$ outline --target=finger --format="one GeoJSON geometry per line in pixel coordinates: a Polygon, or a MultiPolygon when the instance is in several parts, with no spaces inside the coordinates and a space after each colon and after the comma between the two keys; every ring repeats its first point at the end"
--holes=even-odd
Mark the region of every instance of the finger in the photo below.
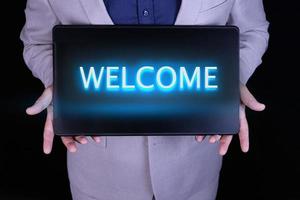
{"type": "Polygon", "coordinates": [[[219,154],[222,156],[224,156],[227,152],[230,144],[232,140],[232,135],[225,135],[224,137],[223,135],[220,141],[220,145],[219,154]]]}
{"type": "Polygon", "coordinates": [[[87,138],[84,136],[76,136],[75,139],[78,143],[83,144],[87,144],[88,142],[87,138]]]}
{"type": "Polygon", "coordinates": [[[48,111],[46,120],[44,129],[43,140],[43,150],[45,154],[50,154],[52,150],[54,135],[52,120],[53,116],[51,115],[53,115],[52,111],[48,111]]]}
{"type": "Polygon", "coordinates": [[[209,142],[212,143],[214,143],[220,140],[221,136],[219,135],[214,135],[210,136],[209,142]]]}
{"type": "Polygon", "coordinates": [[[101,141],[101,137],[97,136],[92,136],[92,138],[95,142],[100,143],[101,141]]]}
{"type": "Polygon", "coordinates": [[[50,88],[45,89],[43,93],[35,103],[30,107],[26,109],[26,113],[29,115],[33,115],[37,114],[41,112],[46,108],[48,107],[52,100],[52,87],[48,87],[50,88]]]}
{"type": "Polygon", "coordinates": [[[240,111],[240,128],[239,135],[240,145],[243,152],[248,152],[249,148],[249,132],[248,123],[246,118],[245,109],[243,106],[241,106],[240,111]]]}
{"type": "Polygon", "coordinates": [[[205,136],[203,135],[199,135],[195,136],[196,141],[198,142],[202,142],[204,140],[205,136]]]}
{"type": "Polygon", "coordinates": [[[69,137],[61,137],[63,143],[69,151],[73,153],[77,151],[75,140],[71,137],[67,136],[69,137]]]}
{"type": "Polygon", "coordinates": [[[257,101],[254,96],[253,96],[245,85],[241,85],[240,87],[241,95],[241,99],[243,103],[244,104],[251,109],[255,111],[263,111],[265,109],[265,105],[257,101]]]}

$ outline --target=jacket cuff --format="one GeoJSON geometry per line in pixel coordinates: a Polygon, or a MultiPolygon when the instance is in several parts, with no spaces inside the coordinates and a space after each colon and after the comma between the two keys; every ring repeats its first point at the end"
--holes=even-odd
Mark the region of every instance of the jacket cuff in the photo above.
{"type": "Polygon", "coordinates": [[[42,82],[45,88],[46,88],[52,85],[53,83],[53,61],[52,56],[48,56],[44,59],[43,63],[41,63],[44,68],[41,72],[40,76],[38,77],[42,82]]]}
{"type": "Polygon", "coordinates": [[[242,54],[240,57],[240,82],[245,85],[247,84],[247,82],[254,72],[256,68],[256,66],[252,66],[248,61],[247,63],[247,60],[242,54]]]}

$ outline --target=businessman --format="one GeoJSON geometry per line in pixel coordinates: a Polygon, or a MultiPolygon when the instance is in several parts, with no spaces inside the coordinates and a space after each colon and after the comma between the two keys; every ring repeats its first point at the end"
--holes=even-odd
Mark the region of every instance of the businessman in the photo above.
{"type": "MultiPolygon", "coordinates": [[[[268,45],[268,23],[265,16],[262,0],[138,0],[70,0],[66,1],[58,0],[28,0],[26,10],[26,23],[21,34],[21,38],[24,43],[24,59],[34,76],[40,79],[46,88],[42,95],[33,106],[29,107],[26,111],[29,115],[35,115],[46,109],[48,113],[44,130],[44,142],[43,147],[46,154],[51,152],[54,134],[52,124],[53,115],[51,106],[52,96],[52,27],[58,24],[154,24],[179,25],[234,25],[240,27],[240,78],[241,86],[240,126],[239,138],[242,151],[247,152],[249,148],[248,126],[245,114],[245,106],[256,111],[263,111],[265,106],[255,100],[245,85],[250,76],[261,63],[261,59],[268,45]]],[[[214,135],[210,137],[204,137],[200,132],[198,137],[182,136],[160,137],[156,136],[146,137],[62,137],[62,141],[68,150],[68,172],[73,200],[151,200],[154,196],[158,200],[215,200],[218,184],[219,173],[223,157],[226,153],[233,136],[226,136],[214,135]]]]}

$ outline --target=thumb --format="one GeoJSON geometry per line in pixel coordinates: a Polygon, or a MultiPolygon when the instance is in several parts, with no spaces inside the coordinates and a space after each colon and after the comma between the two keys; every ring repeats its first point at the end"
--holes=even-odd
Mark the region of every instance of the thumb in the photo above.
{"type": "Polygon", "coordinates": [[[52,100],[52,87],[49,87],[45,89],[43,93],[36,102],[32,106],[27,108],[26,111],[27,114],[30,115],[34,115],[38,114],[44,110],[44,109],[48,107],[52,100]]]}
{"type": "Polygon", "coordinates": [[[241,95],[241,100],[243,104],[244,104],[251,109],[255,111],[263,111],[265,109],[265,105],[257,101],[254,96],[253,96],[245,85],[241,85],[240,87],[241,95]]]}

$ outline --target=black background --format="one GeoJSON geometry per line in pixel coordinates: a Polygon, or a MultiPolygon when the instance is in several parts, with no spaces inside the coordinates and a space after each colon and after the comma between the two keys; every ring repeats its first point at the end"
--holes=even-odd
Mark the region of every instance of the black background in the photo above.
{"type": "MultiPolygon", "coordinates": [[[[267,105],[266,111],[259,113],[248,111],[251,135],[251,148],[249,153],[245,155],[240,152],[237,137],[233,142],[227,156],[224,157],[224,163],[221,175],[218,199],[276,199],[293,200],[300,199],[299,181],[300,177],[300,141],[298,125],[299,121],[299,81],[297,70],[300,66],[298,61],[299,55],[299,39],[300,33],[298,28],[300,16],[297,1],[266,1],[265,5],[268,19],[271,23],[270,30],[271,35],[269,48],[264,58],[264,63],[256,72],[247,85],[258,99],[267,105]]],[[[65,159],[65,150],[58,137],[56,138],[53,153],[49,156],[42,154],[42,131],[46,113],[32,117],[26,116],[25,111],[26,107],[35,101],[44,88],[39,81],[33,78],[30,72],[26,67],[22,58],[22,45],[18,38],[21,29],[24,23],[24,16],[25,0],[18,1],[4,1],[12,5],[2,4],[1,50],[1,108],[0,180],[0,199],[70,199],[65,159]]]]}

